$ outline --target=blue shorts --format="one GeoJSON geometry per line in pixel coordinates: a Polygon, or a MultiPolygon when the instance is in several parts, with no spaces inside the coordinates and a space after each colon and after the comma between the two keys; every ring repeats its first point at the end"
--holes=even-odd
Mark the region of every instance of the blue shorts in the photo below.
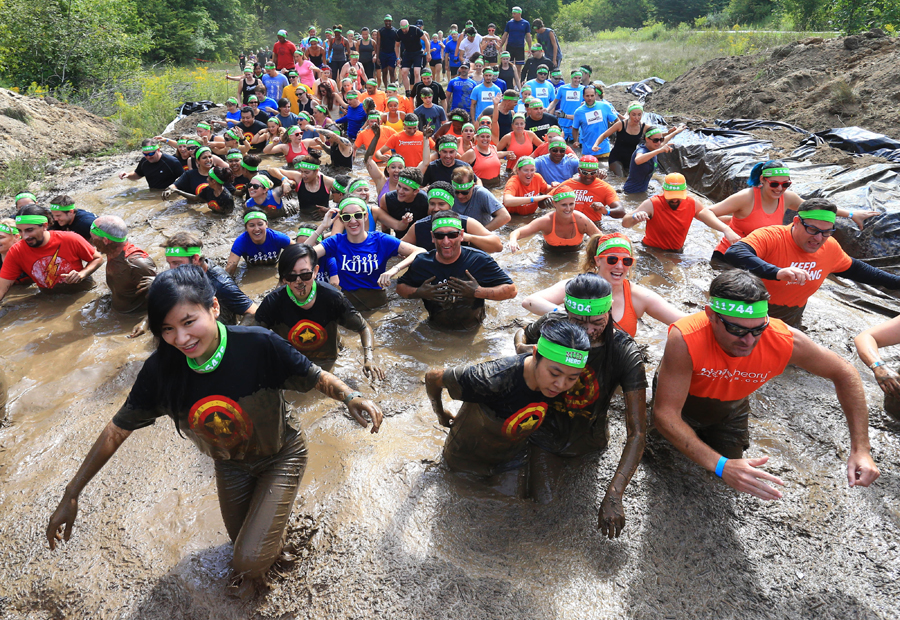
{"type": "Polygon", "coordinates": [[[379,61],[380,59],[382,69],[395,66],[397,59],[396,54],[392,52],[388,53],[383,53],[379,53],[379,61]]]}

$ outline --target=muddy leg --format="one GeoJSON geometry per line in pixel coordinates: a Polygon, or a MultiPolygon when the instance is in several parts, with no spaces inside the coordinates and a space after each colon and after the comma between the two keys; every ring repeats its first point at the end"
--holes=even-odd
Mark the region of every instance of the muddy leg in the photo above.
{"type": "Polygon", "coordinates": [[[255,477],[245,468],[228,461],[222,461],[216,460],[214,464],[216,473],[216,480],[220,509],[226,529],[232,542],[237,539],[249,508],[257,482],[255,477]]]}
{"type": "Polygon", "coordinates": [[[553,497],[553,488],[562,464],[560,458],[535,445],[529,445],[530,454],[527,466],[529,472],[527,493],[526,497],[531,499],[540,504],[549,504],[553,497]]]}

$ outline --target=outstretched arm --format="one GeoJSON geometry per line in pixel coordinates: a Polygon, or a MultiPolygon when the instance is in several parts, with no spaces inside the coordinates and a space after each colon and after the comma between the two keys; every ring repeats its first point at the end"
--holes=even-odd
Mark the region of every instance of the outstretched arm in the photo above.
{"type": "Polygon", "coordinates": [[[610,539],[617,538],[625,527],[625,514],[623,500],[625,489],[630,481],[643,455],[647,428],[646,401],[646,389],[625,392],[625,413],[627,432],[626,442],[619,462],[601,505],[598,525],[602,533],[610,539]]]}
{"type": "Polygon", "coordinates": [[[453,417],[444,410],[442,399],[442,392],[444,387],[443,380],[444,369],[435,369],[428,370],[425,376],[426,393],[440,424],[445,427],[450,427],[453,417]]]}
{"type": "Polygon", "coordinates": [[[368,414],[372,421],[372,433],[377,433],[380,428],[383,418],[381,410],[375,403],[368,399],[364,399],[360,393],[352,391],[343,381],[327,371],[322,371],[315,387],[318,391],[331,398],[343,402],[347,405],[349,413],[364,429],[368,426],[368,421],[363,413],[368,414]]]}

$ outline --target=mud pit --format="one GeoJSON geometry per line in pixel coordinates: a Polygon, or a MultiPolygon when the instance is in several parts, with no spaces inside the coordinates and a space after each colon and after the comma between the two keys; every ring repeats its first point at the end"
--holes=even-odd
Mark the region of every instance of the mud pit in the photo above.
{"type": "MultiPolygon", "coordinates": [[[[622,538],[609,542],[596,531],[597,512],[625,439],[621,397],[614,401],[608,454],[567,463],[554,483],[552,502],[542,504],[515,498],[444,470],[439,461],[445,431],[438,426],[425,396],[422,376],[429,366],[473,362],[511,353],[515,326],[532,318],[519,305],[523,296],[577,272],[574,259],[543,254],[540,239],[530,238],[521,253],[496,255],[519,286],[519,299],[489,304],[486,325],[475,333],[447,334],[428,327],[420,302],[396,299],[368,318],[376,334],[376,356],[390,371],[383,385],[369,385],[362,379],[360,342],[350,333],[334,372],[380,402],[387,416],[378,436],[358,430],[337,405],[315,393],[292,397],[307,435],[310,457],[288,539],[303,549],[300,563],[272,574],[272,591],[243,603],[224,597],[232,550],[218,511],[212,462],[179,437],[168,419],[135,433],[83,493],[73,539],[51,554],[43,530],[67,483],[101,429],[119,407],[153,344],[147,337],[135,342],[125,337],[137,319],[111,314],[104,284],[73,298],[17,290],[6,302],[12,309],[0,319],[0,355],[10,382],[9,422],[0,431],[0,541],[0,604],[3,618],[245,619],[250,618],[737,618],[896,618],[900,613],[898,529],[900,525],[900,425],[883,415],[881,392],[858,360],[870,405],[872,449],[883,475],[871,489],[847,489],[845,465],[850,440],[830,383],[792,368],[758,392],[753,407],[751,456],[771,456],[766,469],[786,480],[785,498],[770,504],[735,493],[659,440],[651,443],[625,497],[627,524],[622,538]]],[[[238,216],[214,216],[180,202],[166,203],[142,185],[119,181],[114,173],[136,156],[99,163],[71,190],[80,205],[96,213],[120,214],[129,224],[131,239],[164,265],[160,243],[165,235],[186,228],[204,231],[207,255],[223,262],[240,227],[238,216]]],[[[700,308],[713,273],[706,262],[717,235],[695,223],[683,255],[641,252],[631,280],[650,286],[689,312],[700,308]]],[[[852,336],[884,318],[839,303],[844,283],[828,281],[811,301],[805,318],[813,338],[849,358],[852,336]]],[[[649,377],[660,360],[666,330],[647,318],[636,339],[647,348],[649,377]]],[[[241,271],[243,289],[258,298],[274,283],[274,268],[241,271]]],[[[297,218],[273,223],[277,230],[294,232],[297,218]]],[[[886,350],[886,361],[898,363],[898,349],[886,350]]]]}

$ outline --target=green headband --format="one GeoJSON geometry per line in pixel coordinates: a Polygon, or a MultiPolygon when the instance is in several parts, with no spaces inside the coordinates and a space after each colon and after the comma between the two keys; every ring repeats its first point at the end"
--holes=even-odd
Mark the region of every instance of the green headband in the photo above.
{"type": "Polygon", "coordinates": [[[440,147],[439,146],[439,150],[456,150],[458,149],[458,145],[454,142],[447,141],[447,142],[442,143],[440,147]]]}
{"type": "Polygon", "coordinates": [[[500,58],[510,58],[511,56],[509,52],[503,52],[500,54],[500,58]]]}
{"type": "MultiPolygon", "coordinates": [[[[573,77],[582,77],[583,75],[582,71],[575,69],[577,70],[572,70],[570,74],[572,78],[573,77]]],[[[558,71],[554,72],[558,74],[558,71]]]]}
{"type": "Polygon", "coordinates": [[[142,152],[145,153],[152,153],[157,151],[160,147],[157,145],[147,145],[142,147],[142,152]]]}
{"type": "Polygon", "coordinates": [[[236,98],[232,97],[227,100],[226,103],[236,105],[240,104],[236,98]]]}
{"type": "Polygon", "coordinates": [[[288,136],[290,136],[295,133],[302,131],[297,125],[293,125],[286,132],[288,136]]]}
{"type": "Polygon", "coordinates": [[[195,158],[198,159],[203,155],[206,153],[211,153],[211,149],[208,147],[200,147],[195,153],[195,158]]]}
{"type": "Polygon", "coordinates": [[[465,191],[466,192],[470,190],[474,187],[474,180],[466,183],[458,183],[454,181],[452,182],[452,186],[454,190],[461,191],[465,191]]]}
{"type": "Polygon", "coordinates": [[[235,141],[239,141],[239,137],[232,129],[228,129],[225,133],[224,136],[231,139],[235,141]]]}
{"type": "Polygon", "coordinates": [[[0,222],[0,233],[12,235],[18,235],[19,233],[18,229],[7,225],[0,222]]]}
{"type": "Polygon", "coordinates": [[[398,91],[398,87],[394,84],[390,84],[386,86],[385,90],[388,92],[396,92],[398,91]]]}
{"type": "Polygon", "coordinates": [[[396,97],[391,97],[387,99],[386,103],[394,102],[398,104],[399,104],[399,99],[396,97]]]}
{"type": "Polygon", "coordinates": [[[710,297],[709,304],[714,312],[728,316],[739,318],[761,318],[767,316],[768,312],[768,300],[762,300],[752,303],[742,301],[738,301],[714,297],[710,297]]]}
{"type": "Polygon", "coordinates": [[[547,134],[558,134],[562,135],[563,134],[563,130],[558,126],[552,126],[547,130],[547,134]]]}
{"type": "Polygon", "coordinates": [[[529,102],[528,107],[532,109],[544,108],[543,107],[543,103],[541,100],[537,99],[533,99],[533,100],[529,102]]]}
{"type": "Polygon", "coordinates": [[[311,162],[301,161],[296,164],[295,168],[300,169],[308,170],[312,170],[316,171],[320,169],[320,165],[311,162]]]}
{"type": "Polygon", "coordinates": [[[421,186],[420,184],[415,181],[401,176],[398,178],[398,182],[401,183],[409,188],[414,190],[418,190],[421,186]]]}
{"type": "Polygon", "coordinates": [[[405,161],[403,157],[399,155],[393,155],[388,159],[386,163],[386,167],[388,167],[395,163],[399,162],[401,164],[405,167],[405,161]]]}
{"type": "Polygon", "coordinates": [[[464,117],[463,117],[459,115],[452,115],[451,118],[452,121],[463,122],[464,122],[464,117]]]}
{"type": "Polygon", "coordinates": [[[266,214],[258,211],[251,211],[244,216],[243,221],[246,225],[251,219],[261,219],[267,222],[268,220],[266,214]]]}
{"type": "Polygon", "coordinates": [[[18,215],[14,218],[17,225],[22,224],[35,224],[39,225],[48,223],[48,218],[44,216],[40,215],[18,215]]]}
{"type": "Polygon", "coordinates": [[[567,199],[575,199],[576,197],[575,192],[569,191],[560,192],[553,195],[553,202],[560,202],[567,199]]]}
{"type": "Polygon", "coordinates": [[[516,165],[516,169],[521,168],[527,165],[535,165],[536,163],[534,158],[527,156],[519,159],[516,165]]]}
{"type": "Polygon", "coordinates": [[[210,169],[209,172],[209,177],[216,182],[222,185],[224,185],[224,183],[215,173],[214,169],[210,169]]]}
{"type": "Polygon", "coordinates": [[[273,122],[278,125],[280,126],[281,124],[280,120],[275,116],[268,118],[267,122],[273,122]]]}
{"type": "Polygon", "coordinates": [[[502,100],[511,101],[518,101],[519,97],[515,95],[504,95],[502,100]]]}
{"type": "Polygon", "coordinates": [[[662,133],[662,129],[657,127],[649,130],[645,133],[644,137],[647,138],[651,137],[660,133],[662,133]]]}
{"type": "Polygon", "coordinates": [[[99,237],[105,238],[111,241],[118,243],[124,243],[127,239],[127,237],[116,237],[99,228],[95,221],[91,223],[90,230],[91,233],[99,237]]]}
{"type": "Polygon", "coordinates": [[[606,313],[612,308],[612,293],[604,297],[595,299],[581,299],[566,295],[564,303],[567,310],[573,314],[581,316],[598,316],[606,313]]]}
{"type": "Polygon", "coordinates": [[[229,160],[234,160],[238,159],[243,160],[243,155],[239,152],[234,152],[236,153],[231,153],[227,154],[226,158],[229,160]]]}
{"type": "Polygon", "coordinates": [[[21,192],[15,196],[14,201],[17,202],[21,199],[25,198],[29,198],[37,203],[37,197],[33,193],[27,192],[21,192]]]}
{"type": "Polygon", "coordinates": [[[339,181],[335,180],[332,183],[332,191],[336,191],[342,194],[347,194],[347,187],[342,184],[339,181]]]}
{"type": "Polygon", "coordinates": [[[256,172],[258,170],[258,166],[251,166],[246,163],[246,162],[242,161],[242,167],[243,167],[247,170],[252,172],[256,172]]]}
{"type": "MultiPolygon", "coordinates": [[[[452,227],[461,230],[463,229],[461,220],[457,218],[447,217],[443,217],[432,220],[431,232],[443,227],[452,227]]],[[[446,193],[443,189],[438,191],[443,191],[446,193]]]]}
{"type": "Polygon", "coordinates": [[[570,348],[554,343],[542,336],[538,339],[537,349],[539,354],[551,361],[580,369],[584,368],[587,362],[588,352],[570,348]]]}
{"type": "Polygon", "coordinates": [[[258,104],[258,97],[254,95],[250,95],[252,96],[248,97],[248,103],[253,102],[257,102],[258,104]]]}
{"type": "Polygon", "coordinates": [[[347,93],[346,96],[347,99],[356,99],[358,98],[358,94],[354,92],[350,91],[352,92],[347,93]]]}
{"type": "Polygon", "coordinates": [[[50,203],[50,211],[70,211],[75,209],[75,204],[63,205],[50,203]]]}
{"type": "Polygon", "coordinates": [[[826,221],[834,224],[836,220],[836,213],[827,210],[817,209],[815,210],[798,211],[798,216],[803,220],[807,219],[821,221],[826,221]]]}
{"type": "Polygon", "coordinates": [[[202,254],[202,248],[194,246],[190,247],[182,247],[169,247],[165,248],[165,256],[170,257],[168,256],[188,257],[202,254]]]}
{"type": "Polygon", "coordinates": [[[765,177],[780,176],[790,176],[790,170],[786,167],[780,167],[778,168],[772,168],[763,170],[761,176],[765,177]]]}
{"type": "Polygon", "coordinates": [[[554,140],[549,143],[549,147],[547,148],[561,148],[566,149],[567,147],[566,143],[564,141],[558,140],[554,140]]]}
{"type": "Polygon", "coordinates": [[[373,79],[369,79],[366,81],[366,85],[370,85],[378,87],[377,86],[377,80],[373,79]]]}
{"type": "Polygon", "coordinates": [[[662,187],[664,191],[686,191],[687,187],[686,183],[678,184],[673,184],[664,182],[662,187]]]}
{"type": "Polygon", "coordinates": [[[380,118],[381,118],[379,113],[372,113],[368,115],[368,119],[371,120],[380,120],[380,118]]]}
{"type": "Polygon", "coordinates": [[[592,170],[599,169],[599,162],[583,161],[579,161],[579,169],[592,170]]]}
{"type": "Polygon", "coordinates": [[[328,111],[326,107],[321,105],[317,105],[314,109],[319,112],[323,114],[327,114],[328,111]]]}
{"type": "Polygon", "coordinates": [[[462,130],[469,128],[473,130],[475,129],[474,125],[471,123],[466,122],[462,127],[462,130]]]}
{"type": "Polygon", "coordinates": [[[512,117],[513,121],[520,119],[524,120],[526,118],[524,113],[519,112],[512,115],[514,116],[512,117]]]}
{"type": "Polygon", "coordinates": [[[418,121],[414,121],[405,121],[403,122],[404,126],[415,127],[419,126],[418,125],[418,121]]]}
{"type": "Polygon", "coordinates": [[[352,193],[358,189],[362,187],[368,188],[369,186],[367,181],[362,179],[356,179],[348,188],[348,193],[352,193]]]}
{"type": "Polygon", "coordinates": [[[644,109],[642,105],[638,103],[634,103],[634,104],[629,105],[626,111],[627,114],[631,114],[629,113],[636,110],[644,111],[642,110],[644,109]]]}
{"type": "Polygon", "coordinates": [[[268,177],[261,175],[255,175],[251,180],[251,182],[256,182],[263,186],[267,190],[273,188],[273,183],[268,177]]]}
{"type": "Polygon", "coordinates": [[[201,122],[197,124],[197,129],[211,130],[211,126],[207,123],[203,122],[201,122]]]}
{"type": "Polygon", "coordinates": [[[603,252],[615,248],[620,248],[626,250],[630,256],[632,253],[632,248],[629,241],[620,237],[613,237],[601,243],[598,247],[595,255],[598,256],[603,252]]]}
{"type": "Polygon", "coordinates": [[[430,188],[427,195],[429,200],[432,199],[437,199],[442,200],[452,206],[454,203],[454,199],[450,192],[440,188],[430,188]]]}
{"type": "Polygon", "coordinates": [[[296,236],[297,237],[303,236],[308,237],[312,236],[316,234],[316,230],[311,228],[303,227],[298,229],[296,236]]]}
{"type": "Polygon", "coordinates": [[[425,70],[423,71],[422,71],[420,75],[424,76],[429,75],[427,76],[432,76],[433,74],[431,71],[425,70]]]}
{"type": "Polygon", "coordinates": [[[348,197],[341,201],[339,205],[339,211],[342,211],[349,206],[354,205],[360,207],[363,213],[367,213],[368,210],[366,204],[362,199],[354,197],[348,197]]]}
{"type": "Polygon", "coordinates": [[[491,135],[491,129],[488,127],[481,127],[476,131],[476,135],[481,135],[486,134],[491,135]]]}

